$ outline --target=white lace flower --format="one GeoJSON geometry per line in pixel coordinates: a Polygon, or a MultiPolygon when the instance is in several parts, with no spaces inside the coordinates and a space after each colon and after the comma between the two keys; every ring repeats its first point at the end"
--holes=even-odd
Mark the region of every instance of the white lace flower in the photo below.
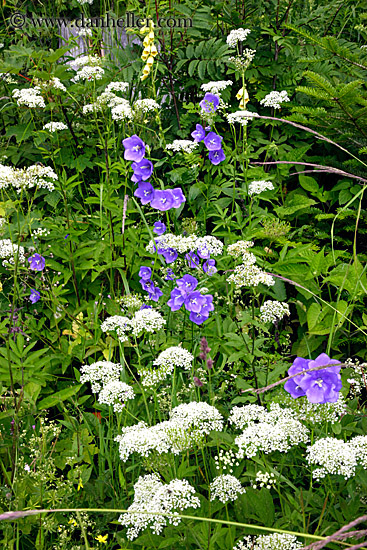
{"type": "Polygon", "coordinates": [[[102,79],[102,78],[104,74],[104,70],[102,67],[96,66],[89,66],[85,65],[87,66],[83,66],[71,80],[73,82],[77,82],[80,80],[97,80],[102,79]]]}
{"type": "Polygon", "coordinates": [[[150,241],[146,248],[147,251],[153,254],[157,245],[160,248],[165,250],[172,248],[182,254],[191,251],[206,249],[210,252],[211,256],[217,256],[222,254],[223,248],[223,243],[213,236],[198,237],[195,235],[184,236],[169,233],[156,237],[155,241],[150,241]]]}
{"type": "Polygon", "coordinates": [[[297,539],[294,535],[273,533],[269,535],[247,536],[234,547],[233,550],[298,550],[302,548],[303,544],[297,540],[297,539]]]}
{"type": "Polygon", "coordinates": [[[160,480],[158,474],[150,474],[140,477],[134,486],[134,501],[129,507],[127,513],[121,515],[118,520],[123,526],[128,527],[127,536],[130,541],[139,536],[140,532],[148,527],[152,530],[154,534],[160,534],[165,526],[169,524],[176,526],[182,521],[177,511],[182,511],[189,507],[198,508],[200,504],[199,498],[195,496],[195,489],[185,480],[174,479],[169,484],[163,484],[160,480]],[[154,516],[154,511],[158,514],[154,516]],[[170,515],[163,515],[169,513],[170,515]]]}
{"type": "Polygon", "coordinates": [[[47,130],[51,132],[52,133],[59,130],[64,130],[68,129],[67,125],[65,123],[61,122],[49,122],[43,126],[43,130],[47,130]]]}
{"type": "Polygon", "coordinates": [[[175,368],[182,368],[186,370],[190,370],[194,359],[193,355],[185,349],[178,346],[173,346],[160,353],[156,360],[152,364],[159,368],[155,369],[143,369],[139,371],[141,377],[141,381],[144,386],[152,386],[163,380],[173,372],[175,368]]]}
{"type": "Polygon", "coordinates": [[[242,42],[246,40],[247,36],[251,33],[251,29],[247,29],[239,28],[240,29],[235,29],[230,32],[230,33],[227,37],[226,41],[229,47],[234,48],[237,46],[238,42],[242,42]]]}
{"type": "Polygon", "coordinates": [[[207,83],[205,83],[201,85],[201,89],[205,92],[207,92],[220,96],[220,92],[227,88],[227,87],[232,86],[233,82],[230,80],[226,81],[211,81],[207,83]]]}
{"type": "Polygon", "coordinates": [[[227,279],[228,282],[233,283],[237,289],[244,287],[255,287],[260,284],[264,284],[266,286],[273,286],[275,282],[274,278],[263,271],[257,266],[253,265],[244,264],[235,267],[234,272],[227,279]]]}
{"type": "Polygon", "coordinates": [[[6,268],[9,264],[13,265],[15,264],[16,256],[18,256],[18,262],[22,264],[25,262],[25,254],[24,256],[25,251],[23,247],[14,243],[9,239],[0,240],[0,259],[2,259],[2,265],[6,268]]]}
{"type": "Polygon", "coordinates": [[[252,241],[248,241],[240,240],[230,245],[228,245],[227,250],[228,254],[235,257],[239,257],[243,255],[248,252],[248,249],[254,246],[254,242],[252,241]]]}
{"type": "Polygon", "coordinates": [[[267,190],[273,190],[274,188],[274,184],[270,181],[261,180],[257,181],[253,181],[249,184],[248,193],[250,196],[255,195],[257,195],[267,190]]]}
{"type": "Polygon", "coordinates": [[[276,480],[275,475],[274,473],[270,473],[265,471],[266,472],[257,472],[256,475],[255,480],[252,484],[252,488],[256,489],[266,487],[264,488],[270,489],[276,485],[276,480]]]}
{"type": "Polygon", "coordinates": [[[285,316],[290,316],[290,310],[288,304],[277,301],[267,300],[260,308],[260,317],[261,321],[266,322],[270,322],[274,323],[280,320],[285,316]]]}
{"type": "Polygon", "coordinates": [[[112,380],[107,383],[105,383],[103,387],[98,396],[98,402],[101,404],[106,404],[113,407],[115,412],[122,412],[125,405],[125,401],[133,399],[135,395],[132,387],[125,383],[119,380],[112,380]]]}
{"type": "Polygon", "coordinates": [[[167,150],[172,150],[176,152],[182,152],[188,154],[193,153],[194,149],[198,147],[199,143],[195,141],[187,140],[177,140],[179,139],[175,140],[170,144],[167,144],[166,147],[167,150]]]}
{"type": "Polygon", "coordinates": [[[103,385],[113,381],[118,381],[123,368],[121,364],[117,364],[104,360],[102,361],[95,362],[90,365],[83,365],[80,369],[81,374],[80,381],[82,383],[91,382],[91,388],[93,393],[97,393],[101,390],[103,385]]]}
{"type": "Polygon", "coordinates": [[[241,110],[231,113],[229,113],[225,116],[229,124],[233,124],[237,123],[243,126],[246,126],[251,119],[259,115],[257,113],[248,111],[246,110],[241,110]]]}
{"type": "Polygon", "coordinates": [[[151,99],[139,99],[134,102],[133,109],[135,115],[144,114],[145,114],[152,111],[158,110],[160,107],[158,103],[155,100],[151,99]]]}
{"type": "Polygon", "coordinates": [[[260,99],[260,104],[267,107],[271,107],[275,109],[279,109],[281,108],[281,104],[285,102],[289,102],[290,100],[286,91],[280,91],[282,92],[273,91],[268,94],[261,101],[260,99]]]}
{"type": "Polygon", "coordinates": [[[131,107],[128,101],[124,99],[124,100],[116,106],[112,108],[111,113],[112,119],[118,121],[129,121],[133,119],[133,112],[131,107]]]}
{"type": "Polygon", "coordinates": [[[39,164],[33,165],[27,168],[16,168],[0,165],[0,189],[3,188],[14,187],[17,193],[19,193],[23,190],[35,187],[48,189],[50,191],[54,191],[54,184],[51,180],[57,181],[58,177],[52,168],[43,166],[39,164]]]}
{"type": "Polygon", "coordinates": [[[20,89],[13,89],[12,94],[13,98],[17,100],[17,105],[20,106],[24,105],[30,108],[34,108],[39,107],[43,108],[46,107],[45,101],[41,95],[41,89],[39,86],[35,86],[32,88],[24,89],[18,90],[20,89]]]}
{"type": "Polygon", "coordinates": [[[128,82],[121,81],[117,81],[115,82],[111,82],[106,86],[105,91],[106,92],[124,92],[128,90],[129,84],[128,82]]]}
{"type": "Polygon", "coordinates": [[[319,480],[325,477],[329,474],[336,474],[341,475],[346,479],[354,477],[357,464],[357,455],[354,447],[346,442],[332,437],[327,437],[317,441],[307,449],[307,455],[306,459],[308,463],[321,466],[313,471],[313,475],[314,479],[319,480]]]}
{"type": "Polygon", "coordinates": [[[224,474],[215,478],[210,485],[210,500],[212,501],[216,499],[220,500],[222,503],[226,503],[230,501],[235,501],[239,495],[246,492],[242,486],[240,482],[235,476],[228,474],[224,474]]]}

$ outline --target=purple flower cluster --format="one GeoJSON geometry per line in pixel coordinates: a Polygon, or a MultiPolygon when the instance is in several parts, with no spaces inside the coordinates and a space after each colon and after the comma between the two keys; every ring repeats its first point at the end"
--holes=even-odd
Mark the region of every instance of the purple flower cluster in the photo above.
{"type": "Polygon", "coordinates": [[[217,272],[216,263],[214,259],[210,259],[210,251],[206,248],[202,248],[197,250],[197,254],[193,251],[191,251],[185,255],[185,257],[188,263],[189,267],[194,268],[200,269],[200,258],[206,260],[202,266],[203,270],[208,276],[212,276],[217,272]]]}
{"type": "Polygon", "coordinates": [[[162,190],[155,190],[148,180],[152,174],[153,170],[153,166],[152,162],[144,158],[146,148],[145,144],[136,134],[122,141],[125,150],[124,155],[124,159],[132,161],[133,175],[131,180],[139,186],[134,193],[134,196],[138,197],[143,205],[150,203],[151,207],[161,211],[165,211],[174,208],[179,208],[186,200],[181,188],[162,190]]]}
{"type": "Polygon", "coordinates": [[[216,132],[211,131],[206,135],[205,130],[201,124],[196,124],[196,130],[191,133],[191,136],[198,142],[203,141],[209,152],[208,158],[213,165],[217,165],[221,162],[225,160],[226,157],[222,148],[222,137],[215,133],[216,132]]]}
{"type": "Polygon", "coordinates": [[[143,289],[149,294],[149,298],[154,301],[158,302],[159,298],[164,294],[158,287],[154,285],[154,283],[151,278],[152,273],[152,269],[150,267],[142,266],[139,271],[139,276],[141,277],[140,282],[143,289]]]}
{"type": "Polygon", "coordinates": [[[322,353],[314,360],[309,360],[299,357],[297,357],[288,371],[288,375],[294,375],[310,369],[323,366],[335,365],[324,369],[319,369],[296,376],[285,383],[284,388],[294,399],[305,395],[311,403],[319,403],[336,402],[339,397],[339,392],[342,387],[340,372],[341,368],[340,361],[331,359],[327,354],[322,353]]]}
{"type": "Polygon", "coordinates": [[[172,311],[178,311],[184,304],[186,310],[190,311],[189,319],[196,324],[200,325],[209,318],[209,312],[214,310],[212,295],[203,295],[198,291],[195,290],[198,284],[197,278],[187,274],[176,281],[177,287],[172,290],[170,298],[167,303],[172,311]]]}

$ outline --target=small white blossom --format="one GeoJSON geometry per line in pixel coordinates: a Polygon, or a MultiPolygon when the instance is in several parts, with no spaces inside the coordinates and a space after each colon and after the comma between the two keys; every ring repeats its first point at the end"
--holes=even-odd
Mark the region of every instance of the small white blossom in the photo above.
{"type": "Polygon", "coordinates": [[[223,248],[223,243],[213,236],[198,237],[195,235],[183,236],[167,233],[156,238],[155,241],[150,241],[146,248],[147,251],[153,254],[156,246],[165,250],[172,248],[183,254],[190,251],[206,249],[210,252],[211,256],[217,256],[222,254],[223,248]]]}
{"type": "Polygon", "coordinates": [[[91,79],[97,80],[102,79],[102,78],[104,74],[104,69],[98,66],[83,66],[71,80],[73,82],[77,82],[80,80],[93,80],[91,79]]]}
{"type": "Polygon", "coordinates": [[[276,480],[275,475],[274,473],[264,472],[257,472],[255,479],[255,480],[252,484],[252,488],[256,489],[266,487],[264,488],[270,489],[276,485],[276,480]]]}
{"type": "Polygon", "coordinates": [[[176,367],[182,368],[186,370],[190,370],[194,359],[193,355],[185,349],[178,346],[174,346],[162,351],[152,365],[159,367],[156,369],[150,370],[144,369],[139,372],[143,386],[152,386],[163,380],[173,372],[176,367]]]}
{"type": "Polygon", "coordinates": [[[344,397],[340,394],[338,400],[333,403],[310,403],[305,395],[296,399],[295,399],[285,392],[281,393],[281,404],[293,410],[294,418],[302,422],[315,425],[327,422],[335,423],[339,421],[342,416],[346,413],[346,405],[344,397]]]}
{"type": "Polygon", "coordinates": [[[289,102],[290,100],[286,91],[280,91],[282,92],[273,91],[268,94],[261,101],[260,99],[260,104],[267,107],[271,107],[275,109],[279,109],[281,108],[281,104],[285,102],[289,102]]]}
{"type": "Polygon", "coordinates": [[[130,319],[125,316],[119,316],[115,315],[107,318],[101,325],[101,330],[104,332],[115,331],[120,341],[124,342],[128,341],[128,337],[126,334],[130,329],[130,319]]]}
{"type": "Polygon", "coordinates": [[[254,242],[252,241],[247,241],[241,240],[229,245],[228,244],[227,250],[228,254],[235,257],[239,257],[243,255],[248,252],[248,248],[250,248],[254,246],[254,242]]]}
{"type": "Polygon", "coordinates": [[[270,322],[275,323],[280,320],[285,316],[290,316],[290,310],[288,304],[277,301],[267,300],[260,308],[260,317],[261,321],[266,322],[270,322]]]}
{"type": "Polygon", "coordinates": [[[207,83],[201,84],[201,88],[204,92],[208,92],[219,96],[221,91],[222,91],[233,84],[234,83],[230,80],[226,81],[211,81],[207,83]]]}
{"type": "Polygon", "coordinates": [[[41,95],[41,89],[39,86],[35,86],[32,88],[24,89],[18,90],[20,89],[13,89],[12,94],[13,98],[17,100],[17,105],[20,106],[24,105],[30,108],[34,108],[39,107],[43,108],[46,107],[45,101],[41,95]]]}
{"type": "Polygon", "coordinates": [[[234,547],[233,550],[298,550],[302,548],[303,544],[297,540],[297,539],[294,535],[273,533],[269,535],[247,536],[234,547]]]}
{"type": "Polygon", "coordinates": [[[90,66],[97,66],[101,65],[102,61],[102,60],[99,56],[87,55],[83,55],[78,57],[72,62],[75,66],[79,68],[87,65],[90,66]]]}
{"type": "Polygon", "coordinates": [[[158,474],[149,474],[144,476],[140,476],[134,487],[134,501],[129,507],[127,513],[121,515],[118,520],[123,526],[128,527],[127,538],[132,540],[139,536],[139,532],[149,527],[154,534],[160,534],[165,526],[169,524],[176,526],[182,521],[177,511],[182,511],[189,507],[198,508],[200,504],[199,498],[195,496],[195,489],[185,480],[174,479],[169,484],[163,484],[160,480],[158,474]],[[159,515],[153,515],[155,511],[159,515]],[[163,515],[169,513],[170,515],[163,515]]]}
{"type": "Polygon", "coordinates": [[[233,283],[237,289],[244,287],[255,287],[260,284],[264,284],[266,286],[273,286],[275,282],[274,278],[270,275],[261,270],[258,266],[254,265],[243,264],[235,267],[234,273],[230,275],[227,279],[228,282],[233,283]]]}
{"type": "Polygon", "coordinates": [[[179,139],[175,140],[170,144],[167,144],[166,147],[167,150],[172,150],[176,152],[182,152],[188,154],[192,153],[196,147],[198,147],[199,143],[195,141],[187,140],[177,140],[179,139]]]}
{"type": "Polygon", "coordinates": [[[149,112],[154,111],[160,108],[159,104],[154,100],[152,99],[140,99],[135,101],[133,106],[134,114],[137,115],[141,114],[145,114],[149,112]]]}
{"type": "Polygon", "coordinates": [[[65,123],[61,122],[49,122],[43,126],[43,130],[47,130],[51,132],[52,133],[59,130],[64,130],[68,129],[67,125],[65,123]]]}
{"type": "Polygon", "coordinates": [[[101,404],[106,404],[113,407],[115,412],[122,412],[123,408],[125,405],[125,401],[133,399],[135,395],[132,387],[125,383],[119,380],[112,380],[104,385],[98,396],[98,402],[101,404]]]}
{"type": "Polygon", "coordinates": [[[325,477],[329,474],[335,474],[342,475],[346,480],[354,476],[357,465],[357,458],[355,450],[347,443],[341,440],[331,437],[327,437],[317,441],[307,449],[307,460],[309,464],[313,464],[321,466],[313,471],[313,478],[319,480],[325,477]]]}
{"type": "Polygon", "coordinates": [[[212,501],[216,499],[220,500],[222,503],[226,503],[230,501],[235,501],[239,495],[246,492],[242,486],[240,482],[235,476],[228,474],[217,476],[210,485],[210,490],[211,494],[210,499],[212,501]]]}
{"type": "Polygon", "coordinates": [[[128,88],[130,83],[122,81],[117,81],[115,82],[111,82],[106,86],[105,91],[106,92],[125,92],[128,88]]]}
{"type": "Polygon", "coordinates": [[[238,42],[242,42],[246,40],[247,36],[251,33],[251,29],[247,29],[239,28],[240,29],[235,29],[230,32],[230,33],[227,37],[226,41],[229,47],[234,48],[237,46],[238,42]]]}
{"type": "Polygon", "coordinates": [[[49,81],[53,88],[56,89],[63,91],[66,91],[66,87],[63,85],[58,77],[54,77],[49,81]]]}
{"type": "Polygon", "coordinates": [[[229,62],[233,63],[236,69],[237,70],[243,72],[247,69],[255,57],[256,51],[248,48],[247,48],[243,51],[242,55],[233,56],[229,58],[228,59],[229,62]]]}
{"type": "Polygon", "coordinates": [[[133,112],[131,107],[128,101],[124,99],[123,101],[116,106],[112,108],[111,113],[112,119],[118,121],[129,121],[133,119],[133,112]]]}
{"type": "Polygon", "coordinates": [[[24,247],[13,243],[10,239],[4,239],[0,241],[0,259],[2,259],[2,265],[6,268],[9,264],[14,265],[15,263],[15,258],[18,254],[18,263],[25,263],[24,247]]]}
{"type": "Polygon", "coordinates": [[[237,123],[243,126],[246,126],[251,119],[259,115],[257,113],[248,111],[246,110],[241,110],[231,113],[229,113],[225,116],[229,124],[233,124],[237,123]]]}
{"type": "Polygon", "coordinates": [[[82,383],[91,382],[91,388],[93,393],[97,393],[101,391],[103,385],[110,383],[110,382],[119,380],[123,368],[121,364],[116,364],[109,361],[100,361],[87,365],[83,365],[80,369],[81,374],[80,381],[82,383]]]}
{"type": "Polygon", "coordinates": [[[257,181],[253,181],[249,184],[248,193],[250,196],[255,195],[257,195],[267,190],[273,190],[274,188],[274,184],[270,181],[261,180],[257,181]]]}
{"type": "Polygon", "coordinates": [[[136,312],[130,322],[131,327],[133,336],[138,336],[144,331],[149,333],[153,333],[159,331],[166,325],[166,321],[158,311],[152,308],[153,309],[143,309],[136,312]]]}

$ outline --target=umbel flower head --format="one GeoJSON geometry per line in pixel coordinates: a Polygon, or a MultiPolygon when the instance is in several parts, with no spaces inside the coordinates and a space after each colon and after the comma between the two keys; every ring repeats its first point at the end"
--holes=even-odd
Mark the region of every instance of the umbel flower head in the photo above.
{"type": "Polygon", "coordinates": [[[288,371],[289,375],[299,374],[285,383],[284,388],[293,398],[297,398],[301,396],[306,396],[311,403],[325,403],[329,402],[333,403],[337,401],[339,397],[339,392],[342,387],[340,372],[341,367],[339,361],[332,359],[326,354],[322,353],[314,360],[308,360],[303,358],[297,357],[293,364],[288,371]],[[319,369],[302,374],[302,372],[311,369],[322,366],[326,366],[329,368],[319,369]]]}

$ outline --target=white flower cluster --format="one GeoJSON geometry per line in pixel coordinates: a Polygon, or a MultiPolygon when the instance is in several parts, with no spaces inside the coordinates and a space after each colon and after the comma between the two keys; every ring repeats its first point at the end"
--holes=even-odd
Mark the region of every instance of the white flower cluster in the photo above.
{"type": "Polygon", "coordinates": [[[313,471],[313,478],[319,480],[330,474],[342,475],[347,480],[355,475],[357,466],[360,465],[367,470],[367,436],[358,436],[347,442],[334,438],[329,437],[318,440],[314,444],[307,448],[307,460],[309,464],[315,464],[321,466],[313,471]]]}
{"type": "Polygon", "coordinates": [[[302,548],[303,544],[297,540],[297,539],[294,535],[273,533],[269,535],[259,535],[254,537],[248,536],[238,543],[232,550],[297,550],[302,548]]]}
{"type": "Polygon", "coordinates": [[[302,422],[306,422],[315,425],[326,422],[337,423],[346,412],[346,404],[343,396],[340,393],[338,400],[334,403],[313,403],[309,402],[306,396],[295,399],[285,392],[283,392],[280,397],[282,405],[292,409],[294,414],[294,418],[302,422]]]}
{"type": "Polygon", "coordinates": [[[235,29],[231,31],[229,35],[227,37],[226,41],[229,47],[234,48],[235,48],[238,42],[242,42],[246,40],[247,36],[251,33],[251,29],[247,29],[239,28],[240,29],[235,29]]]}
{"type": "Polygon", "coordinates": [[[232,86],[233,82],[230,80],[226,81],[211,81],[207,83],[201,84],[201,88],[204,92],[208,92],[213,94],[220,95],[220,92],[227,88],[227,87],[232,86]]]}
{"type": "Polygon", "coordinates": [[[79,5],[83,5],[87,4],[92,5],[94,0],[77,0],[77,2],[79,5]]]}
{"type": "Polygon", "coordinates": [[[214,407],[202,402],[192,402],[188,404],[182,404],[172,410],[170,414],[170,419],[149,427],[143,422],[133,426],[122,429],[122,435],[117,436],[115,439],[119,444],[119,451],[121,460],[126,461],[135,452],[147,458],[152,451],[159,454],[171,452],[177,454],[202,442],[205,435],[209,434],[213,430],[219,431],[223,429],[223,419],[218,410],[214,407]]]}
{"type": "Polygon", "coordinates": [[[79,69],[77,73],[71,80],[73,82],[77,82],[80,80],[91,80],[93,79],[98,80],[102,79],[103,76],[105,71],[102,67],[96,66],[90,66],[86,65],[79,69]]]}
{"type": "Polygon", "coordinates": [[[125,310],[139,310],[143,304],[143,303],[139,296],[135,294],[125,294],[120,300],[119,302],[125,310]]]}
{"type": "Polygon", "coordinates": [[[155,245],[159,248],[165,249],[173,248],[182,254],[190,251],[194,251],[200,249],[207,249],[212,256],[217,256],[222,254],[223,248],[223,243],[213,236],[198,237],[195,235],[183,236],[167,233],[156,238],[155,241],[150,241],[146,248],[147,251],[153,254],[155,250],[155,245]]]}
{"type": "Polygon", "coordinates": [[[136,312],[131,319],[125,316],[119,316],[117,315],[109,317],[101,324],[101,329],[103,332],[116,331],[118,337],[121,342],[125,342],[128,341],[128,334],[130,331],[133,336],[137,337],[144,331],[151,333],[159,331],[166,323],[161,314],[156,309],[144,309],[136,312]]]}
{"type": "Polygon", "coordinates": [[[195,141],[187,140],[183,140],[175,139],[171,144],[167,144],[166,147],[167,150],[172,150],[176,152],[182,152],[188,154],[193,153],[194,149],[198,147],[199,143],[195,141]]]}
{"type": "Polygon", "coordinates": [[[51,86],[55,89],[61,90],[62,91],[66,91],[66,87],[62,83],[58,77],[53,77],[49,82],[51,86]]]}
{"type": "Polygon", "coordinates": [[[210,485],[210,500],[212,501],[216,499],[220,500],[224,504],[230,501],[235,501],[239,495],[246,492],[242,486],[240,482],[235,476],[228,474],[224,474],[215,478],[210,485]]]}
{"type": "Polygon", "coordinates": [[[13,98],[17,100],[17,105],[20,106],[24,105],[30,108],[34,108],[39,107],[43,108],[46,107],[45,102],[41,94],[41,88],[38,86],[34,86],[33,88],[23,89],[13,89],[12,94],[13,98]]]}
{"type": "Polygon", "coordinates": [[[251,458],[256,456],[257,452],[261,451],[267,454],[275,451],[286,452],[293,446],[307,442],[309,438],[308,434],[309,430],[297,420],[293,418],[293,410],[280,408],[278,404],[272,403],[270,413],[265,408],[262,414],[258,411],[258,417],[259,423],[250,421],[242,434],[234,440],[239,449],[237,456],[239,458],[251,458]]]}
{"type": "Polygon", "coordinates": [[[0,241],[0,259],[2,259],[2,265],[5,267],[10,264],[15,265],[15,256],[18,255],[18,263],[25,263],[24,247],[16,244],[12,243],[10,239],[4,239],[0,241]]]}
{"type": "Polygon", "coordinates": [[[261,488],[266,487],[264,488],[271,489],[274,485],[275,487],[276,481],[275,475],[274,473],[270,473],[265,471],[266,472],[257,472],[255,479],[255,480],[252,484],[252,488],[254,489],[261,488]]]}
{"type": "Polygon", "coordinates": [[[118,121],[129,121],[133,119],[133,111],[129,103],[126,99],[124,99],[116,106],[112,108],[111,113],[112,119],[118,121]]]}
{"type": "Polygon", "coordinates": [[[260,99],[260,104],[267,107],[271,107],[275,109],[279,109],[281,108],[281,104],[285,102],[289,102],[290,100],[286,91],[284,90],[280,92],[274,91],[273,91],[268,94],[261,100],[260,99]]]}
{"type": "Polygon", "coordinates": [[[152,99],[139,99],[134,102],[133,108],[134,112],[136,115],[141,114],[145,114],[149,112],[154,111],[160,108],[159,104],[154,100],[152,99]]]}
{"type": "Polygon", "coordinates": [[[265,407],[255,404],[250,404],[245,406],[235,406],[231,411],[231,413],[228,419],[229,423],[234,425],[237,429],[243,429],[247,425],[255,421],[264,421],[268,413],[265,407]]]}
{"type": "Polygon", "coordinates": [[[88,65],[89,66],[100,66],[102,62],[102,60],[99,56],[91,55],[82,55],[72,61],[73,65],[74,65],[78,68],[80,68],[88,65]]]}
{"type": "Polygon", "coordinates": [[[119,380],[111,381],[104,385],[98,396],[98,402],[101,404],[106,404],[113,407],[115,412],[122,412],[125,405],[125,401],[129,400],[134,399],[135,394],[133,388],[127,384],[119,380]]]}
{"type": "Polygon", "coordinates": [[[83,365],[80,369],[81,374],[80,381],[82,383],[91,382],[91,389],[93,393],[97,393],[101,391],[103,386],[113,381],[119,380],[121,372],[123,368],[121,364],[116,364],[106,360],[93,363],[90,365],[83,365]]]}
{"type": "Polygon", "coordinates": [[[270,181],[261,180],[257,181],[253,181],[249,184],[248,193],[250,196],[255,195],[257,195],[267,190],[273,190],[274,186],[272,182],[270,181]]]}
{"type": "Polygon", "coordinates": [[[290,310],[288,304],[277,301],[267,300],[260,308],[260,317],[261,321],[266,322],[270,322],[274,323],[281,319],[285,316],[290,316],[290,310]]]}
{"type": "Polygon", "coordinates": [[[352,378],[348,378],[347,381],[351,386],[351,391],[355,396],[359,396],[361,393],[363,388],[367,388],[367,363],[359,363],[359,361],[348,358],[345,362],[347,367],[353,369],[354,372],[352,378]]]}
{"type": "Polygon", "coordinates": [[[0,190],[11,186],[15,188],[18,193],[20,193],[22,189],[29,189],[34,187],[45,188],[50,191],[54,191],[54,183],[48,180],[56,181],[58,178],[52,168],[39,165],[33,165],[27,168],[15,168],[8,166],[0,165],[0,190]]]}
{"type": "Polygon", "coordinates": [[[235,257],[239,257],[247,253],[249,248],[253,247],[255,242],[251,241],[247,241],[241,240],[229,245],[228,244],[227,250],[228,254],[235,257]]]}
{"type": "Polygon", "coordinates": [[[47,236],[51,233],[50,232],[48,229],[44,228],[38,228],[34,230],[33,230],[31,234],[34,239],[37,239],[41,237],[47,236]]]}
{"type": "Polygon", "coordinates": [[[91,112],[97,112],[102,110],[105,106],[113,110],[117,107],[122,105],[123,106],[127,105],[130,110],[131,109],[127,100],[119,97],[114,93],[109,91],[105,91],[97,98],[95,102],[90,104],[86,104],[83,108],[83,114],[87,114],[91,112]]]}
{"type": "Polygon", "coordinates": [[[176,510],[182,511],[189,507],[198,508],[200,504],[199,498],[195,496],[195,489],[185,480],[174,479],[169,484],[163,484],[160,480],[158,474],[148,474],[144,476],[140,476],[134,487],[134,501],[129,507],[127,513],[121,515],[118,520],[123,526],[128,527],[127,538],[130,540],[136,539],[141,531],[149,527],[155,534],[160,534],[167,523],[176,526],[182,521],[176,510]],[[159,515],[152,515],[155,513],[159,515]]]}
{"type": "Polygon", "coordinates": [[[122,412],[126,400],[133,399],[135,394],[132,387],[125,383],[119,380],[121,372],[123,368],[120,364],[116,364],[109,361],[100,361],[91,364],[82,366],[80,370],[81,374],[80,381],[82,383],[91,382],[92,393],[99,393],[97,401],[101,404],[106,404],[113,407],[115,412],[122,412]]]}
{"type": "MultiPolygon", "coordinates": [[[[86,28],[81,28],[79,29],[78,30],[78,37],[92,37],[93,35],[92,29],[86,28]]],[[[85,2],[93,3],[93,0],[85,0],[85,2]]]]}
{"type": "Polygon", "coordinates": [[[138,371],[141,377],[141,381],[144,386],[152,386],[163,380],[173,372],[177,366],[186,370],[190,370],[194,359],[193,355],[185,349],[178,346],[174,346],[162,351],[152,365],[159,367],[157,368],[159,369],[151,370],[146,369],[138,371]]]}
{"type": "Polygon", "coordinates": [[[233,56],[229,58],[228,59],[229,62],[233,63],[237,71],[244,71],[248,68],[255,56],[256,52],[256,50],[252,50],[252,49],[247,48],[243,51],[242,55],[233,56]]]}
{"type": "Polygon", "coordinates": [[[8,84],[16,84],[17,82],[12,76],[10,73],[4,73],[0,72],[0,79],[7,83],[8,84]]]}
{"type": "Polygon", "coordinates": [[[233,473],[233,465],[239,466],[239,461],[238,463],[235,455],[232,450],[225,451],[222,449],[220,449],[218,455],[214,456],[215,466],[216,470],[226,470],[228,469],[230,473],[233,473]]]}
{"type": "Polygon", "coordinates": [[[106,92],[124,92],[128,90],[129,84],[128,82],[121,81],[117,81],[115,82],[111,82],[106,86],[105,91],[106,92]]]}
{"type": "Polygon", "coordinates": [[[64,130],[68,129],[67,125],[65,123],[61,122],[49,122],[43,126],[43,130],[47,130],[51,132],[52,133],[59,130],[64,130]]]}
{"type": "Polygon", "coordinates": [[[233,283],[237,289],[246,286],[258,286],[259,284],[263,284],[267,286],[273,286],[275,282],[274,278],[259,268],[258,266],[254,265],[256,261],[256,257],[251,253],[247,252],[243,254],[243,264],[235,267],[234,272],[227,279],[228,282],[233,283]]]}
{"type": "Polygon", "coordinates": [[[245,110],[241,110],[231,113],[229,113],[225,116],[229,124],[233,124],[237,123],[243,126],[246,126],[250,120],[254,117],[258,116],[258,114],[254,112],[252,112],[245,110]]]}

